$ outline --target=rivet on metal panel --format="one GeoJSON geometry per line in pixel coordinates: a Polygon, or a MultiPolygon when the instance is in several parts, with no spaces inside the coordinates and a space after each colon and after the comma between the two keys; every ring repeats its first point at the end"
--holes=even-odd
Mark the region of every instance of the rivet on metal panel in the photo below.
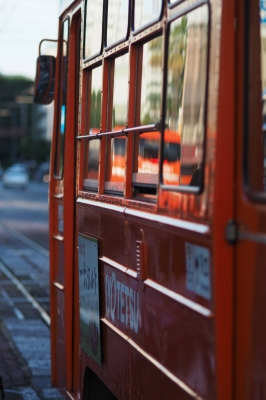
{"type": "Polygon", "coordinates": [[[138,275],[138,278],[142,281],[143,281],[148,278],[148,273],[147,252],[147,244],[144,237],[144,233],[143,229],[140,229],[142,240],[137,240],[136,243],[136,267],[138,275]]]}

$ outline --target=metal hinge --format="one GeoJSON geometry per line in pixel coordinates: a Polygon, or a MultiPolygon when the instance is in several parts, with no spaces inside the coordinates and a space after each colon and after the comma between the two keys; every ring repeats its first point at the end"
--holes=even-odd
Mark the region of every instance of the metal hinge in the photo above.
{"type": "Polygon", "coordinates": [[[225,230],[225,237],[228,243],[232,245],[233,245],[236,243],[237,239],[237,225],[235,220],[230,219],[227,224],[225,230]]]}

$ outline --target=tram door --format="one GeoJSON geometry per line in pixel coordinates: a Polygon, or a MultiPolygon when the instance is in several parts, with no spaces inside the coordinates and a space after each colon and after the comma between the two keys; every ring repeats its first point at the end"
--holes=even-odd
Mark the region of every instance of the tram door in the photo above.
{"type": "Polygon", "coordinates": [[[266,398],[266,297],[266,198],[264,165],[265,167],[263,128],[263,110],[262,103],[263,93],[266,87],[266,71],[265,46],[266,42],[265,21],[266,12],[264,2],[257,0],[251,0],[243,5],[242,0],[238,0],[239,27],[237,47],[239,55],[237,69],[238,74],[236,103],[238,116],[237,125],[237,152],[239,156],[237,163],[236,225],[237,231],[235,247],[236,253],[236,262],[234,274],[235,312],[235,378],[235,395],[237,399],[257,400],[266,398]]]}
{"type": "Polygon", "coordinates": [[[80,35],[80,13],[73,16],[68,16],[61,22],[58,58],[59,66],[56,79],[59,84],[58,92],[55,99],[55,112],[54,133],[52,147],[51,174],[49,201],[50,199],[50,257],[51,323],[52,384],[65,390],[72,391],[73,381],[72,373],[73,353],[73,280],[74,268],[75,218],[75,141],[78,127],[78,99],[79,77],[80,35]]]}

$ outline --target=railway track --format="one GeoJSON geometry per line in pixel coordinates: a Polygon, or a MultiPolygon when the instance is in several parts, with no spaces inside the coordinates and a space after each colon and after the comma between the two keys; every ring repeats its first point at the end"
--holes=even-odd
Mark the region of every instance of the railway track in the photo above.
{"type": "Polygon", "coordinates": [[[6,223],[0,222],[0,235],[6,239],[1,241],[0,250],[0,317],[10,317],[15,316],[20,320],[29,319],[35,319],[39,317],[49,326],[50,322],[49,309],[50,305],[49,296],[49,252],[44,248],[6,223]]]}
{"type": "Polygon", "coordinates": [[[50,308],[49,289],[49,251],[32,240],[6,221],[0,220],[0,331],[2,348],[0,370],[6,399],[15,400],[29,399],[44,400],[52,399],[57,400],[63,400],[57,389],[51,387],[50,333],[50,317],[49,312],[50,308]]]}

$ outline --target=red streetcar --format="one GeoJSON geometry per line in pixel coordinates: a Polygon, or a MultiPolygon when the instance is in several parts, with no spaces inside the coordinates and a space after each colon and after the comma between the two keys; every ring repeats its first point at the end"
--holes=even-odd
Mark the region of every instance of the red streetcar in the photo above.
{"type": "Polygon", "coordinates": [[[39,55],[34,100],[42,105],[54,101],[54,126],[51,155],[50,182],[50,255],[52,383],[69,399],[151,399],[260,400],[266,398],[266,211],[263,97],[266,81],[266,1],[244,0],[78,0],[65,3],[59,18],[58,57],[39,55]]]}

